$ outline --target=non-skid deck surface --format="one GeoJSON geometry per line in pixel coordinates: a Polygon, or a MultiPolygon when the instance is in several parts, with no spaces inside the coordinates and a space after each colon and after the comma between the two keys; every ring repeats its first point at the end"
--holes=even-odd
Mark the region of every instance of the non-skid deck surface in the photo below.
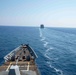
{"type": "MultiPolygon", "coordinates": [[[[19,67],[19,68],[21,75],[25,74],[24,73],[24,71],[22,73],[22,70],[28,71],[30,71],[30,73],[33,73],[35,75],[39,75],[37,67],[34,60],[31,59],[32,56],[31,55],[27,47],[22,47],[21,49],[20,47],[20,51],[19,49],[15,54],[15,61],[9,61],[5,63],[1,66],[0,67],[0,72],[5,71],[9,71],[10,67],[13,65],[18,65],[19,67]],[[30,61],[27,61],[26,58],[28,56],[30,56],[30,61]],[[24,60],[23,57],[23,56],[25,56],[24,60]],[[18,61],[17,62],[17,60],[18,60],[18,61]],[[34,72],[32,72],[32,71],[33,71],[34,72]]],[[[6,73],[6,75],[7,75],[7,74],[6,73]]],[[[27,75],[28,75],[28,74],[27,73],[27,75]]]]}

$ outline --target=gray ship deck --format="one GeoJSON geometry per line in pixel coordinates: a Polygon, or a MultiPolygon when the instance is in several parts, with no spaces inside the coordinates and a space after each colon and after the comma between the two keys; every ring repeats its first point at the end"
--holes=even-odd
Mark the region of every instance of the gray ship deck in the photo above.
{"type": "Polygon", "coordinates": [[[8,75],[10,74],[8,74],[11,66],[13,65],[13,66],[17,65],[19,67],[20,75],[40,75],[39,70],[38,72],[38,68],[35,62],[35,56],[31,55],[34,53],[30,51],[32,50],[29,50],[29,49],[26,45],[21,47],[20,48],[17,52],[16,50],[13,57],[10,61],[10,56],[8,55],[9,58],[7,62],[6,62],[1,66],[0,67],[0,75],[8,75]],[[30,58],[30,60],[27,59],[28,55],[30,58]],[[6,73],[4,74],[4,70],[6,73]]]}

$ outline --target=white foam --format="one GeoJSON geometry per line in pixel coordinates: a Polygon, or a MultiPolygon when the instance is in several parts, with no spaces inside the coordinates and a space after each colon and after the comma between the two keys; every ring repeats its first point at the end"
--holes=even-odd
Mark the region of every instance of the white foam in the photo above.
{"type": "Polygon", "coordinates": [[[45,57],[49,59],[49,60],[53,60],[46,54],[48,53],[45,53],[45,57]]]}
{"type": "Polygon", "coordinates": [[[50,52],[48,51],[55,49],[51,47],[47,49],[46,52],[50,52]]]}
{"type": "Polygon", "coordinates": [[[42,33],[40,28],[39,27],[40,37],[42,37],[42,33]]]}
{"type": "Polygon", "coordinates": [[[54,67],[54,65],[53,67],[49,61],[47,61],[47,63],[50,67],[54,69],[58,75],[63,75],[63,71],[54,67]]]}
{"type": "Polygon", "coordinates": [[[50,64],[49,60],[48,62],[47,60],[47,64],[50,64]]]}
{"type": "Polygon", "coordinates": [[[56,68],[50,64],[50,67],[54,69],[58,75],[63,75],[63,71],[59,69],[56,68]]]}
{"type": "Polygon", "coordinates": [[[49,65],[50,65],[51,68],[54,68],[48,60],[47,63],[49,65]]]}
{"type": "Polygon", "coordinates": [[[40,37],[42,37],[42,33],[40,31],[40,37]]]}
{"type": "Polygon", "coordinates": [[[51,65],[50,63],[50,67],[53,68],[55,68],[51,65]]]}
{"type": "MultiPolygon", "coordinates": [[[[41,40],[42,41],[44,42],[44,47],[48,47],[47,46],[49,42],[46,41],[46,36],[45,38],[42,34],[42,32],[40,28],[39,29],[41,40]]],[[[58,75],[63,75],[63,74],[62,70],[58,69],[51,65],[52,64],[48,61],[47,60],[47,64],[49,64],[51,68],[53,68],[55,70],[58,75]]],[[[53,60],[48,56],[48,52],[51,50],[53,50],[53,48],[51,47],[49,48],[45,51],[45,52],[44,56],[50,60],[53,60]]]]}
{"type": "Polygon", "coordinates": [[[41,41],[44,41],[45,39],[45,37],[42,37],[41,41]]]}
{"type": "Polygon", "coordinates": [[[44,46],[45,48],[48,44],[48,42],[46,41],[44,41],[44,46]]]}
{"type": "Polygon", "coordinates": [[[63,75],[63,74],[62,70],[60,70],[56,68],[53,69],[59,74],[57,75],[63,75]]]}

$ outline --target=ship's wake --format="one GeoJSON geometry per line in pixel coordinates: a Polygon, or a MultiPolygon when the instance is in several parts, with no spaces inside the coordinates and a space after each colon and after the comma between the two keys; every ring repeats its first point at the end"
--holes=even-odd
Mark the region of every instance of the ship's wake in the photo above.
{"type": "Polygon", "coordinates": [[[52,66],[51,62],[53,59],[54,58],[50,58],[49,55],[48,55],[51,50],[55,50],[53,49],[55,48],[51,47],[48,46],[49,42],[45,39],[47,38],[43,36],[42,31],[39,27],[40,37],[41,39],[39,40],[43,42],[43,45],[46,49],[44,53],[44,55],[48,60],[46,63],[48,64],[50,68],[54,69],[57,74],[58,75],[63,75],[63,71],[54,67],[55,66],[52,66]]]}

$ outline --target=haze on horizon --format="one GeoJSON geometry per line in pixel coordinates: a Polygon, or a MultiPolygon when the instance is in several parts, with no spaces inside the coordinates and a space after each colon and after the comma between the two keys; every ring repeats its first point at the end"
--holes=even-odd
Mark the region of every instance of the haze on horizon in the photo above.
{"type": "Polygon", "coordinates": [[[75,27],[76,29],[76,0],[0,0],[0,25],[3,26],[8,26],[6,25],[11,26],[40,26],[38,25],[43,24],[48,27],[75,27]]]}

